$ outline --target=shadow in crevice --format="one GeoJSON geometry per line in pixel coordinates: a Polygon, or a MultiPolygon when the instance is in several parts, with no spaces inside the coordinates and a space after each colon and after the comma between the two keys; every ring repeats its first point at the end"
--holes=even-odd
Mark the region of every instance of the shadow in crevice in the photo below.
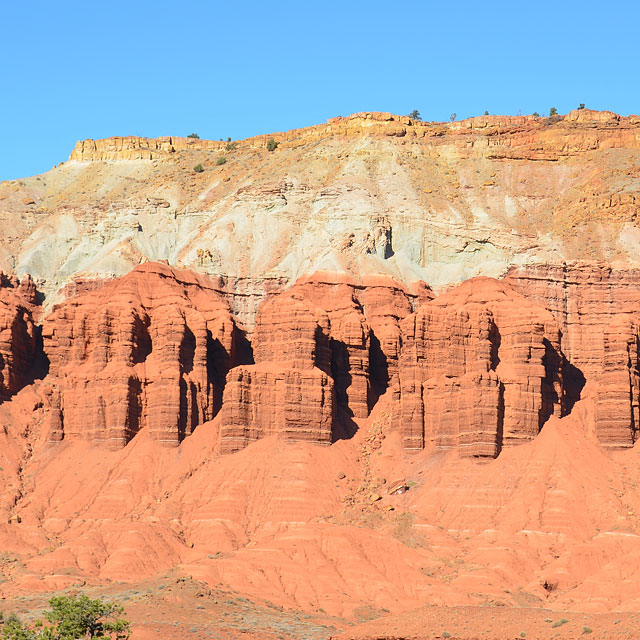
{"type": "Polygon", "coordinates": [[[196,339],[191,329],[186,324],[184,328],[184,333],[179,350],[179,359],[181,371],[183,373],[189,373],[193,370],[196,346],[196,339]]]}
{"type": "Polygon", "coordinates": [[[564,415],[569,415],[573,409],[574,405],[580,400],[581,393],[586,383],[586,379],[582,371],[567,360],[564,360],[563,373],[565,400],[565,410],[564,415]]]}
{"type": "Polygon", "coordinates": [[[149,318],[142,319],[137,315],[134,320],[133,335],[133,341],[132,358],[133,364],[143,363],[148,358],[152,351],[152,342],[149,330],[149,318]]]}
{"type": "Polygon", "coordinates": [[[504,431],[505,404],[504,399],[504,384],[499,381],[499,388],[498,401],[497,414],[496,437],[496,445],[495,458],[501,453],[503,447],[504,431]]]}
{"type": "Polygon", "coordinates": [[[126,418],[124,438],[127,443],[135,436],[142,427],[142,416],[143,412],[142,401],[142,394],[143,388],[142,383],[138,378],[131,376],[128,381],[127,413],[126,418]]]}
{"type": "Polygon", "coordinates": [[[332,441],[343,439],[350,439],[356,433],[358,428],[352,410],[349,406],[347,390],[353,381],[350,372],[350,361],[347,346],[341,341],[330,338],[329,343],[331,357],[330,366],[330,374],[334,382],[334,390],[336,402],[336,416],[332,429],[332,441]]]}
{"type": "Polygon", "coordinates": [[[501,334],[496,324],[491,319],[489,328],[490,354],[490,366],[492,370],[496,370],[500,362],[499,351],[501,344],[501,334]]]}
{"type": "Polygon", "coordinates": [[[36,380],[42,380],[48,375],[50,362],[44,349],[44,344],[42,332],[42,326],[37,325],[35,328],[35,354],[29,377],[29,379],[26,384],[31,384],[36,380]]]}
{"type": "Polygon", "coordinates": [[[560,376],[563,368],[564,358],[562,354],[556,350],[547,338],[543,338],[543,344],[545,348],[545,352],[543,358],[543,364],[545,371],[545,376],[541,382],[541,391],[542,397],[541,406],[539,412],[539,421],[538,430],[541,430],[543,426],[554,412],[554,408],[562,404],[562,399],[560,396],[561,383],[560,376]]]}
{"type": "Polygon", "coordinates": [[[370,372],[370,388],[368,401],[368,405],[371,411],[380,397],[386,392],[390,382],[388,361],[385,354],[382,350],[380,342],[375,333],[371,330],[370,335],[369,370],[370,372]]]}
{"type": "Polygon", "coordinates": [[[231,368],[242,365],[251,365],[255,364],[252,345],[245,333],[237,328],[234,328],[233,351],[230,355],[218,338],[214,339],[211,331],[207,329],[206,336],[206,364],[208,381],[213,386],[213,397],[212,418],[218,414],[222,406],[224,391],[226,384],[226,377],[231,368]]]}

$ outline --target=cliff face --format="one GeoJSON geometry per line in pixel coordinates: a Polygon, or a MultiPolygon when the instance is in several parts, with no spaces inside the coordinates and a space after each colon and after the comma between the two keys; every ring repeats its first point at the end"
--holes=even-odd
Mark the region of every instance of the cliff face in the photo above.
{"type": "Polygon", "coordinates": [[[409,314],[417,300],[429,297],[430,292],[418,284],[412,293],[393,280],[378,278],[357,287],[350,279],[329,273],[318,273],[299,282],[287,292],[275,296],[263,303],[259,310],[252,344],[256,365],[236,368],[229,373],[221,422],[222,451],[234,451],[259,438],[281,431],[289,439],[328,444],[337,438],[354,435],[353,418],[366,418],[380,395],[386,391],[391,377],[396,378],[401,338],[399,320],[409,314]]]}
{"type": "Polygon", "coordinates": [[[38,341],[37,328],[33,316],[37,306],[36,288],[30,277],[25,277],[19,282],[17,278],[7,276],[0,271],[0,402],[19,391],[25,385],[32,381],[39,363],[38,354],[38,341]]]}
{"type": "Polygon", "coordinates": [[[574,368],[572,375],[573,387],[589,382],[596,402],[595,427],[599,439],[605,446],[620,447],[632,446],[638,436],[639,420],[638,411],[640,370],[638,366],[638,332],[640,289],[640,270],[601,264],[578,264],[544,265],[513,269],[504,281],[530,299],[544,306],[553,313],[562,330],[562,348],[574,368]]]}
{"type": "Polygon", "coordinates": [[[113,580],[137,581],[173,571],[284,606],[353,616],[373,606],[399,612],[426,602],[500,604],[637,611],[640,583],[638,457],[640,410],[639,118],[582,110],[552,118],[491,116],[450,123],[421,123],[389,114],[360,114],[273,136],[278,149],[266,150],[267,136],[232,143],[176,138],[119,138],[79,143],[68,162],[41,176],[0,185],[0,268],[14,275],[0,275],[0,544],[20,561],[0,557],[0,596],[113,580]]]}
{"type": "Polygon", "coordinates": [[[563,363],[558,326],[549,312],[527,301],[508,287],[487,279],[473,279],[422,307],[402,323],[403,337],[400,376],[401,409],[400,420],[406,448],[421,449],[429,442],[441,449],[458,448],[466,455],[495,457],[502,448],[534,438],[551,415],[562,415],[563,405],[562,369],[563,363]]]}
{"type": "Polygon", "coordinates": [[[622,448],[633,445],[637,436],[640,388],[637,273],[592,266],[515,270],[503,281],[477,277],[437,297],[421,282],[409,289],[386,277],[370,278],[359,284],[344,275],[322,272],[306,277],[285,292],[272,294],[260,306],[252,335],[237,328],[226,300],[229,296],[215,281],[150,262],[126,276],[82,292],[55,307],[44,322],[44,353],[51,365],[43,388],[49,404],[50,441],[81,436],[122,447],[144,426],[159,440],[176,445],[196,427],[220,414],[220,445],[222,453],[234,452],[261,438],[278,434],[289,440],[325,444],[352,436],[382,395],[407,450],[455,449],[471,457],[496,457],[504,448],[534,439],[551,416],[566,416],[585,391],[594,401],[594,434],[604,446],[622,448]],[[592,283],[599,282],[602,289],[590,300],[592,283]]]}
{"type": "Polygon", "coordinates": [[[557,264],[568,259],[619,259],[637,265],[640,149],[640,122],[637,117],[583,110],[552,118],[485,116],[454,123],[424,123],[389,114],[367,113],[333,119],[322,125],[230,143],[171,137],[155,139],[121,138],[79,142],[68,162],[41,176],[0,184],[0,270],[31,274],[47,296],[46,306],[57,300],[56,292],[74,279],[122,276],[144,260],[168,259],[174,265],[220,277],[238,291],[237,303],[246,304],[249,323],[266,289],[290,287],[302,274],[325,270],[349,273],[357,280],[368,274],[386,274],[406,284],[422,279],[438,290],[477,275],[501,277],[510,266],[537,263],[557,264]],[[265,148],[270,136],[279,144],[273,153],[265,148]],[[244,291],[252,291],[253,299],[243,298],[244,291]],[[202,163],[204,172],[193,172],[202,163]]]}
{"type": "Polygon", "coordinates": [[[221,404],[225,376],[229,368],[236,363],[236,328],[225,301],[207,282],[190,273],[178,272],[162,264],[148,264],[136,269],[124,278],[108,282],[97,289],[70,299],[56,306],[43,324],[44,350],[51,364],[44,391],[51,406],[49,417],[49,439],[54,441],[82,436],[114,447],[123,446],[145,426],[155,439],[175,446],[198,425],[213,418],[221,404]]]}

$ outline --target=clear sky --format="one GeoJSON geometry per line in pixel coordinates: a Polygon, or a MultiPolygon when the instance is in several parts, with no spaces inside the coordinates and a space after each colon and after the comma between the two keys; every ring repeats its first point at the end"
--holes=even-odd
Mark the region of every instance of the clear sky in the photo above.
{"type": "Polygon", "coordinates": [[[562,114],[584,102],[589,108],[610,109],[625,115],[640,112],[640,58],[638,47],[640,4],[637,0],[610,2],[562,0],[554,2],[491,1],[425,2],[302,0],[296,2],[247,0],[243,2],[174,0],[16,1],[3,2],[0,35],[1,84],[0,103],[0,180],[38,174],[67,159],[77,139],[127,135],[153,136],[199,134],[201,138],[240,138],[315,124],[337,115],[376,110],[405,114],[417,108],[425,120],[446,120],[453,111],[461,118],[488,112],[507,114],[547,113],[553,105],[562,114]]]}

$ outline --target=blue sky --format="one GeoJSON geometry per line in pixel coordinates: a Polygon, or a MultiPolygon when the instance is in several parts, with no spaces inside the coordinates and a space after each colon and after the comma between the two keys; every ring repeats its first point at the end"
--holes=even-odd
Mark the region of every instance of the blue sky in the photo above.
{"type": "Polygon", "coordinates": [[[546,113],[554,105],[562,114],[584,102],[589,108],[610,109],[626,115],[640,112],[640,57],[637,50],[640,3],[634,0],[606,3],[585,1],[535,2],[348,2],[189,1],[29,2],[4,2],[0,35],[3,91],[0,95],[0,180],[36,174],[67,158],[77,139],[127,135],[153,136],[198,133],[203,138],[240,138],[315,124],[336,116],[370,109],[404,114],[418,108],[425,120],[446,120],[453,111],[461,118],[484,113],[546,113]]]}

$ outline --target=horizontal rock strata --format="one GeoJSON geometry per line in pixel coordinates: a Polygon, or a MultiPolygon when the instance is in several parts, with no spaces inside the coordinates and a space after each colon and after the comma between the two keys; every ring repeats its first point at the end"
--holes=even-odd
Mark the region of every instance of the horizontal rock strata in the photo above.
{"type": "Polygon", "coordinates": [[[399,321],[411,312],[415,300],[430,297],[430,292],[420,285],[413,294],[389,278],[371,279],[361,286],[347,278],[334,274],[317,274],[299,282],[287,292],[270,298],[259,309],[253,341],[254,365],[233,369],[228,375],[221,421],[222,451],[233,451],[264,435],[279,433],[290,439],[302,439],[327,444],[340,435],[349,434],[353,429],[352,418],[366,418],[379,395],[388,389],[389,377],[397,375],[397,365],[401,339],[399,321]]]}
{"type": "Polygon", "coordinates": [[[400,360],[400,388],[401,408],[399,424],[406,448],[418,450],[428,446],[444,449],[459,448],[464,455],[494,457],[505,446],[532,439],[551,414],[562,415],[563,408],[562,359],[558,326],[551,314],[499,282],[486,278],[477,278],[464,283],[450,292],[424,304],[401,323],[403,345],[400,360]]]}
{"type": "Polygon", "coordinates": [[[595,426],[596,434],[603,445],[614,447],[628,447],[634,443],[638,435],[638,405],[640,401],[638,386],[639,368],[638,327],[640,323],[640,269],[615,268],[607,264],[568,263],[554,266],[542,265],[511,270],[504,281],[528,298],[545,307],[554,314],[562,329],[562,349],[573,366],[566,379],[567,389],[574,394],[588,380],[596,399],[595,426]]]}
{"type": "Polygon", "coordinates": [[[30,277],[26,275],[20,282],[15,276],[8,276],[0,272],[0,402],[18,391],[31,380],[38,360],[38,341],[37,330],[33,317],[33,312],[37,302],[35,286],[30,277]]]}
{"type": "Polygon", "coordinates": [[[124,445],[142,428],[147,428],[155,439],[176,445],[199,424],[212,418],[220,406],[225,376],[234,361],[236,329],[225,300],[212,289],[206,279],[156,263],[143,265],[123,278],[110,281],[100,288],[71,299],[55,307],[43,324],[44,347],[50,362],[47,392],[52,406],[50,432],[51,440],[80,436],[108,443],[115,447],[124,445]]]}

